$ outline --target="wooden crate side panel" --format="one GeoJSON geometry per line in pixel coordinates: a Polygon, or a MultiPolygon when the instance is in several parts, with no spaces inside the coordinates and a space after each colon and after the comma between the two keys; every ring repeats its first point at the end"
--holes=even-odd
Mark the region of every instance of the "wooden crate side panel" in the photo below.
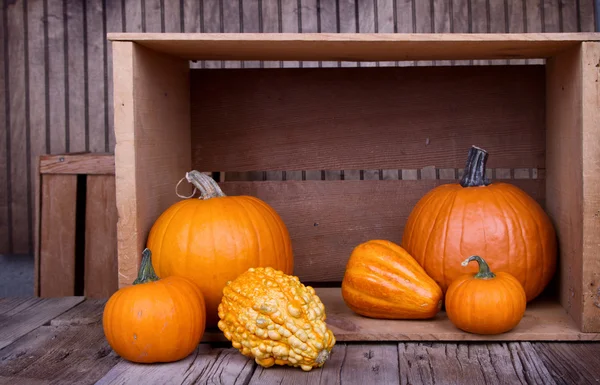
{"type": "Polygon", "coordinates": [[[585,332],[600,332],[600,257],[597,252],[600,248],[600,82],[600,43],[582,43],[582,115],[583,179],[583,246],[582,265],[583,269],[582,292],[583,309],[581,329],[585,332]]]}
{"type": "Polygon", "coordinates": [[[119,262],[119,286],[130,285],[135,278],[141,254],[151,225],[164,210],[178,199],[174,187],[191,167],[190,140],[189,69],[188,62],[159,54],[133,43],[122,42],[115,45],[114,58],[115,100],[115,130],[116,134],[115,169],[117,191],[119,262]]]}
{"type": "MultiPolygon", "coordinates": [[[[280,214],[290,233],[295,259],[295,274],[305,282],[341,282],[347,260],[353,248],[360,243],[372,239],[387,239],[400,244],[405,223],[412,209],[419,199],[434,187],[450,181],[432,180],[354,180],[332,181],[316,180],[318,181],[299,181],[225,182],[221,184],[224,192],[229,195],[249,195],[258,197],[268,203],[280,214]]],[[[543,205],[544,193],[544,180],[528,179],[510,181],[523,189],[543,205]]]]}
{"type": "Polygon", "coordinates": [[[546,183],[546,207],[556,229],[559,243],[559,262],[557,271],[560,290],[560,302],[578,325],[582,326],[582,291],[583,251],[582,247],[583,223],[582,136],[582,88],[581,49],[576,48],[548,61],[547,68],[547,116],[546,183]]]}
{"type": "Polygon", "coordinates": [[[41,191],[42,195],[41,216],[41,225],[39,273],[40,296],[46,297],[74,296],[75,284],[75,248],[76,226],[77,175],[43,175],[41,191]]]}
{"type": "Polygon", "coordinates": [[[85,224],[85,264],[84,295],[88,298],[109,298],[118,288],[117,232],[117,217],[115,179],[113,175],[87,175],[86,219],[85,224]]]}
{"type": "Polygon", "coordinates": [[[433,166],[444,168],[464,168],[468,148],[475,143],[490,152],[489,167],[544,167],[545,130],[544,113],[544,67],[490,67],[388,68],[355,68],[252,70],[192,70],[192,132],[193,166],[203,171],[238,171],[364,169],[397,169],[433,166]]]}

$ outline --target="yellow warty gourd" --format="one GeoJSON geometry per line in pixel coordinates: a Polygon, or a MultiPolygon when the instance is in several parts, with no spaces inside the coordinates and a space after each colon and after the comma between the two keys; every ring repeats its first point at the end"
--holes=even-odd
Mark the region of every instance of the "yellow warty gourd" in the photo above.
{"type": "Polygon", "coordinates": [[[331,351],[336,341],[334,335],[327,327],[325,321],[326,316],[324,306],[312,287],[303,285],[296,276],[287,275],[268,266],[267,268],[251,268],[226,285],[218,311],[219,319],[218,326],[232,345],[244,355],[254,359],[256,363],[264,367],[279,365],[299,366],[303,371],[309,371],[315,367],[321,367],[329,357],[331,351]]]}

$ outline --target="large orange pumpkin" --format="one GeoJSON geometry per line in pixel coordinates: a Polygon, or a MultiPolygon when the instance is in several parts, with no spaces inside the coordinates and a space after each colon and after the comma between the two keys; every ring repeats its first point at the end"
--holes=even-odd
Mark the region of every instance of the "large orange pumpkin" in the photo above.
{"type": "Polygon", "coordinates": [[[103,328],[107,341],[114,351],[126,360],[139,363],[172,362],[185,358],[196,349],[205,331],[205,305],[203,296],[197,285],[185,278],[174,276],[159,280],[152,268],[150,249],[144,250],[138,277],[132,285],[120,289],[109,298],[103,312],[103,328]]]}
{"type": "Polygon", "coordinates": [[[275,210],[262,200],[251,196],[225,196],[217,183],[210,177],[197,171],[187,172],[186,178],[200,193],[200,199],[186,199],[176,203],[163,212],[153,225],[150,232],[147,245],[153,252],[153,265],[160,278],[176,275],[189,278],[199,286],[206,300],[207,326],[216,327],[218,320],[218,306],[222,297],[222,291],[228,281],[232,280],[252,267],[271,267],[287,274],[293,274],[293,257],[290,237],[287,228],[275,210]]]}
{"type": "MultiPolygon", "coordinates": [[[[508,272],[518,279],[524,288],[528,302],[539,295],[547,285],[555,272],[557,249],[555,230],[548,216],[537,202],[521,189],[511,184],[498,182],[490,183],[485,177],[485,169],[488,155],[486,151],[476,147],[471,147],[461,183],[441,185],[428,192],[416,205],[408,218],[403,235],[402,245],[443,289],[445,293],[450,283],[465,271],[460,269],[460,262],[472,255],[480,255],[498,271],[508,272]]],[[[474,266],[469,269],[475,273],[474,266]]]]}

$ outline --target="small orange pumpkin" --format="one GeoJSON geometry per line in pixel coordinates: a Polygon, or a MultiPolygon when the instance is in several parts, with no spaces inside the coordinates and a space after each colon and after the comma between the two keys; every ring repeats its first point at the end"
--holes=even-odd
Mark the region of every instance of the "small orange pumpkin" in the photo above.
{"type": "Polygon", "coordinates": [[[139,363],[172,362],[185,358],[194,351],[200,342],[205,330],[205,303],[202,293],[196,285],[186,278],[174,276],[162,279],[157,277],[152,267],[150,250],[145,248],[138,276],[133,285],[120,289],[109,298],[103,313],[103,329],[108,343],[115,352],[126,360],[139,363]]]}
{"type": "Polygon", "coordinates": [[[187,173],[186,178],[200,193],[200,199],[185,199],[174,204],[161,214],[150,230],[147,246],[153,253],[153,265],[157,274],[163,278],[175,275],[188,278],[198,285],[205,298],[207,310],[207,327],[216,327],[218,320],[218,306],[222,297],[222,291],[228,281],[233,280],[252,267],[270,267],[288,274],[293,274],[293,256],[290,236],[284,223],[276,211],[265,202],[253,196],[225,196],[217,183],[207,175],[194,170],[187,173]]]}
{"type": "Polygon", "coordinates": [[[393,242],[382,240],[371,240],[357,246],[353,251],[348,261],[342,283],[342,297],[349,308],[358,314],[372,318],[395,319],[425,319],[434,317],[441,308],[443,295],[441,289],[434,280],[429,277],[421,266],[402,248],[393,242]]]}
{"type": "Polygon", "coordinates": [[[480,256],[472,256],[462,262],[462,266],[466,266],[470,261],[478,261],[480,271],[476,274],[465,274],[453,281],[446,294],[445,301],[446,312],[451,322],[458,328],[471,333],[490,335],[504,333],[516,327],[524,315],[527,303],[525,291],[519,281],[509,273],[501,272],[493,273],[486,262],[480,256]]]}

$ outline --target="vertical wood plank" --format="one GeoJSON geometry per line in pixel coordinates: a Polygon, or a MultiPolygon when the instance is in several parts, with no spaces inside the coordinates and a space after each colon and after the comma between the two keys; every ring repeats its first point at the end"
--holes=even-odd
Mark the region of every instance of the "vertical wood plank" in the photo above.
{"type": "MultiPolygon", "coordinates": [[[[183,5],[183,32],[189,32],[194,33],[201,32],[201,1],[195,0],[184,0],[183,5]]],[[[193,61],[189,64],[191,68],[201,68],[203,63],[200,61],[193,61]]]]}
{"type": "MultiPolygon", "coordinates": [[[[240,32],[242,17],[240,11],[240,1],[231,1],[229,2],[221,2],[223,17],[223,31],[227,33],[236,33],[240,32]]],[[[229,68],[238,68],[242,66],[242,61],[224,61],[224,67],[229,68]]]]}
{"type": "MultiPolygon", "coordinates": [[[[542,32],[544,25],[542,17],[542,0],[525,0],[526,10],[527,32],[542,32]]],[[[526,63],[533,64],[541,64],[545,63],[543,59],[528,59],[526,63]]]]}
{"type": "Polygon", "coordinates": [[[87,175],[86,217],[85,228],[85,266],[84,295],[88,298],[108,298],[118,289],[117,246],[117,217],[115,179],[114,175],[87,175]]]}
{"type": "Polygon", "coordinates": [[[74,295],[75,275],[75,239],[77,184],[77,175],[56,175],[48,174],[42,176],[42,202],[40,256],[40,297],[51,297],[70,296],[74,295]]]}
{"type": "Polygon", "coordinates": [[[182,14],[182,10],[181,6],[182,2],[178,1],[163,1],[163,16],[164,32],[183,32],[181,14],[182,14]]]}
{"type": "MultiPolygon", "coordinates": [[[[338,1],[328,1],[320,0],[320,8],[319,17],[320,31],[324,33],[335,33],[339,32],[339,22],[338,1]]],[[[321,63],[321,67],[336,67],[340,65],[340,63],[335,61],[325,61],[321,63]]]]}
{"type": "MultiPolygon", "coordinates": [[[[46,63],[45,50],[46,46],[44,12],[44,2],[27,2],[28,52],[28,76],[29,114],[28,118],[30,130],[30,177],[31,183],[30,190],[33,190],[32,216],[34,220],[32,232],[34,250],[33,251],[36,263],[39,257],[39,218],[40,184],[38,170],[38,157],[48,152],[46,131],[48,128],[46,124],[47,113],[46,108],[46,63]]],[[[34,279],[34,294],[40,294],[37,290],[38,282],[34,279]]],[[[34,272],[34,277],[39,275],[34,272]]]]}
{"type": "MultiPolygon", "coordinates": [[[[223,26],[221,20],[221,4],[220,0],[202,0],[202,4],[203,24],[204,28],[203,32],[212,33],[218,33],[224,31],[223,26]]],[[[222,68],[224,62],[220,61],[216,61],[205,61],[205,68],[222,68]]]]}
{"type": "Polygon", "coordinates": [[[31,250],[30,212],[29,201],[30,196],[29,181],[30,177],[28,156],[29,151],[26,103],[27,103],[27,89],[25,75],[26,60],[25,55],[27,46],[25,25],[24,0],[19,0],[7,4],[8,50],[7,60],[8,70],[8,90],[9,106],[8,139],[10,161],[8,162],[10,179],[8,183],[9,188],[10,220],[9,225],[12,231],[12,252],[16,254],[28,254],[31,250]]]}
{"type": "Polygon", "coordinates": [[[49,77],[48,84],[47,105],[49,105],[50,129],[49,128],[50,144],[50,153],[63,153],[67,151],[67,138],[66,127],[67,123],[66,108],[66,95],[65,82],[66,72],[65,51],[66,47],[65,40],[63,0],[47,0],[47,13],[46,17],[48,32],[48,65],[47,72],[49,77]]]}
{"type": "Polygon", "coordinates": [[[594,4],[595,0],[579,0],[579,31],[584,32],[595,32],[595,9],[594,4]]]}
{"type": "MultiPolygon", "coordinates": [[[[319,32],[318,23],[318,19],[317,0],[298,0],[299,7],[298,12],[299,21],[299,25],[302,33],[315,33],[319,32]]],[[[306,61],[302,63],[302,67],[318,67],[320,62],[316,61],[306,61]]]]}
{"type": "MultiPolygon", "coordinates": [[[[471,31],[474,33],[489,33],[489,18],[488,0],[471,0],[471,31]]],[[[489,64],[489,60],[473,60],[472,63],[474,65],[485,65],[489,64]]]]}
{"type": "MultiPolygon", "coordinates": [[[[413,11],[414,33],[433,33],[433,21],[432,17],[433,7],[433,2],[429,0],[424,0],[420,1],[413,1],[413,11]]],[[[418,61],[415,65],[422,66],[428,66],[435,64],[431,61],[418,61]]]]}
{"type": "MultiPolygon", "coordinates": [[[[262,0],[262,8],[263,32],[268,33],[277,33],[281,31],[281,28],[279,16],[280,9],[279,8],[279,0],[262,0]]],[[[266,61],[262,64],[266,68],[277,68],[282,66],[282,62],[278,61],[266,61]]]]}
{"type": "MultiPolygon", "coordinates": [[[[453,3],[443,0],[435,0],[433,7],[433,15],[434,33],[448,33],[452,32],[452,11],[453,3]]],[[[436,62],[436,65],[448,66],[452,63],[448,60],[441,60],[436,62]]]]}
{"type": "MultiPolygon", "coordinates": [[[[375,24],[377,33],[396,33],[395,29],[397,26],[397,20],[398,16],[397,12],[397,4],[395,5],[393,0],[374,0],[375,8],[376,12],[375,13],[377,18],[375,24]]],[[[381,66],[396,66],[395,62],[379,62],[378,65],[381,66]]],[[[404,61],[403,64],[407,64],[404,61]]]]}
{"type": "MultiPolygon", "coordinates": [[[[280,0],[281,11],[281,27],[283,33],[298,33],[299,29],[297,13],[298,12],[297,5],[297,0],[280,0]]],[[[299,67],[300,63],[297,61],[283,61],[283,67],[288,68],[292,68],[299,67]]]]}
{"type": "Polygon", "coordinates": [[[8,67],[7,59],[8,44],[7,40],[8,36],[5,20],[6,5],[3,0],[0,0],[0,30],[3,34],[0,38],[0,53],[3,55],[0,58],[0,122],[6,129],[0,132],[0,253],[11,253],[11,238],[9,222],[8,181],[7,147],[8,127],[9,123],[8,120],[9,116],[8,105],[9,100],[8,93],[8,84],[6,74],[8,67]]]}
{"type": "Polygon", "coordinates": [[[136,0],[124,0],[125,5],[124,10],[125,17],[124,30],[126,32],[143,32],[143,26],[142,1],[136,0]]]}
{"type": "MultiPolygon", "coordinates": [[[[525,0],[506,0],[506,8],[507,6],[506,15],[508,27],[507,32],[512,33],[521,33],[525,32],[526,27],[525,12],[525,0]]],[[[525,64],[527,60],[521,59],[511,59],[508,64],[525,64]]]]}
{"type": "Polygon", "coordinates": [[[86,48],[84,44],[84,34],[83,32],[86,27],[84,23],[84,3],[77,0],[68,0],[66,3],[66,12],[67,62],[66,81],[68,85],[66,89],[68,102],[67,117],[68,131],[69,135],[67,152],[79,152],[88,150],[89,146],[89,141],[86,137],[87,133],[85,110],[86,106],[85,85],[87,80],[85,77],[85,68],[84,53],[86,48]]]}
{"type": "Polygon", "coordinates": [[[131,285],[138,269],[141,253],[151,226],[159,215],[178,199],[173,190],[179,179],[191,168],[189,85],[189,65],[187,61],[160,54],[130,42],[114,42],[115,72],[115,98],[114,102],[117,145],[115,153],[115,175],[117,182],[117,208],[119,213],[118,232],[118,248],[119,286],[131,285]],[[161,151],[156,151],[155,143],[161,143],[161,151]],[[161,110],[156,109],[157,104],[162,106],[161,110]]]}
{"type": "Polygon", "coordinates": [[[347,345],[344,357],[344,361],[348,365],[342,365],[340,372],[340,383],[353,384],[399,384],[399,361],[397,345],[387,344],[379,344],[377,345],[347,345]]]}
{"type": "MultiPolygon", "coordinates": [[[[358,32],[358,23],[357,6],[356,2],[361,0],[340,0],[338,3],[338,8],[339,32],[344,33],[354,33],[358,32]]],[[[355,62],[343,61],[341,64],[342,67],[354,67],[359,66],[359,63],[355,62]]]]}
{"type": "Polygon", "coordinates": [[[543,0],[543,32],[551,33],[552,32],[561,32],[561,26],[559,4],[562,0],[543,0]]]}
{"type": "MultiPolygon", "coordinates": [[[[507,15],[506,5],[504,1],[488,1],[489,23],[489,33],[506,33],[507,31],[508,16],[507,15]]],[[[489,64],[501,65],[508,64],[508,60],[491,60],[489,64]]]]}
{"type": "Polygon", "coordinates": [[[581,330],[585,332],[600,331],[600,315],[598,309],[600,305],[600,258],[597,252],[600,241],[600,222],[598,218],[600,214],[600,199],[598,195],[600,188],[600,72],[600,42],[583,42],[582,47],[583,58],[582,63],[582,128],[583,188],[583,254],[582,258],[583,276],[582,287],[583,293],[583,310],[581,330]]]}
{"type": "MultiPolygon", "coordinates": [[[[357,32],[362,33],[376,33],[377,31],[376,22],[378,17],[375,13],[376,6],[377,4],[377,0],[356,0],[356,4],[357,32]]],[[[359,62],[358,65],[362,67],[372,67],[378,64],[374,62],[359,62]]]]}
{"type": "MultiPolygon", "coordinates": [[[[113,85],[113,45],[103,37],[103,47],[105,54],[105,62],[106,66],[105,75],[105,93],[104,98],[106,107],[104,109],[105,128],[107,132],[106,143],[108,148],[106,148],[106,152],[114,152],[115,143],[116,143],[114,130],[113,85]]],[[[123,32],[125,27],[124,24],[125,18],[122,0],[104,0],[105,22],[107,32],[123,32]]]]}
{"type": "Polygon", "coordinates": [[[86,34],[85,61],[87,77],[85,80],[85,104],[86,122],[88,139],[85,147],[92,152],[107,152],[108,132],[105,119],[105,112],[108,107],[105,101],[105,64],[106,64],[104,47],[106,36],[104,29],[104,15],[103,2],[100,0],[86,2],[86,9],[85,27],[86,34]]]}
{"type": "Polygon", "coordinates": [[[560,19],[560,31],[565,32],[578,32],[578,9],[577,2],[562,0],[558,0],[559,11],[560,19]]]}
{"type": "Polygon", "coordinates": [[[162,13],[161,0],[145,0],[141,1],[143,12],[143,23],[144,23],[142,28],[144,32],[164,32],[164,27],[162,13]]]}
{"type": "MultiPolygon", "coordinates": [[[[453,0],[452,5],[452,33],[470,33],[470,11],[469,0],[453,0]]],[[[452,63],[455,65],[466,65],[470,64],[470,60],[457,60],[452,63]]]]}
{"type": "MultiPolygon", "coordinates": [[[[256,33],[261,32],[262,27],[260,19],[261,17],[261,9],[259,5],[259,0],[244,0],[241,2],[242,19],[242,24],[239,32],[250,33],[256,33]]],[[[246,61],[243,63],[243,67],[248,68],[257,68],[261,67],[261,61],[246,61]]]]}

